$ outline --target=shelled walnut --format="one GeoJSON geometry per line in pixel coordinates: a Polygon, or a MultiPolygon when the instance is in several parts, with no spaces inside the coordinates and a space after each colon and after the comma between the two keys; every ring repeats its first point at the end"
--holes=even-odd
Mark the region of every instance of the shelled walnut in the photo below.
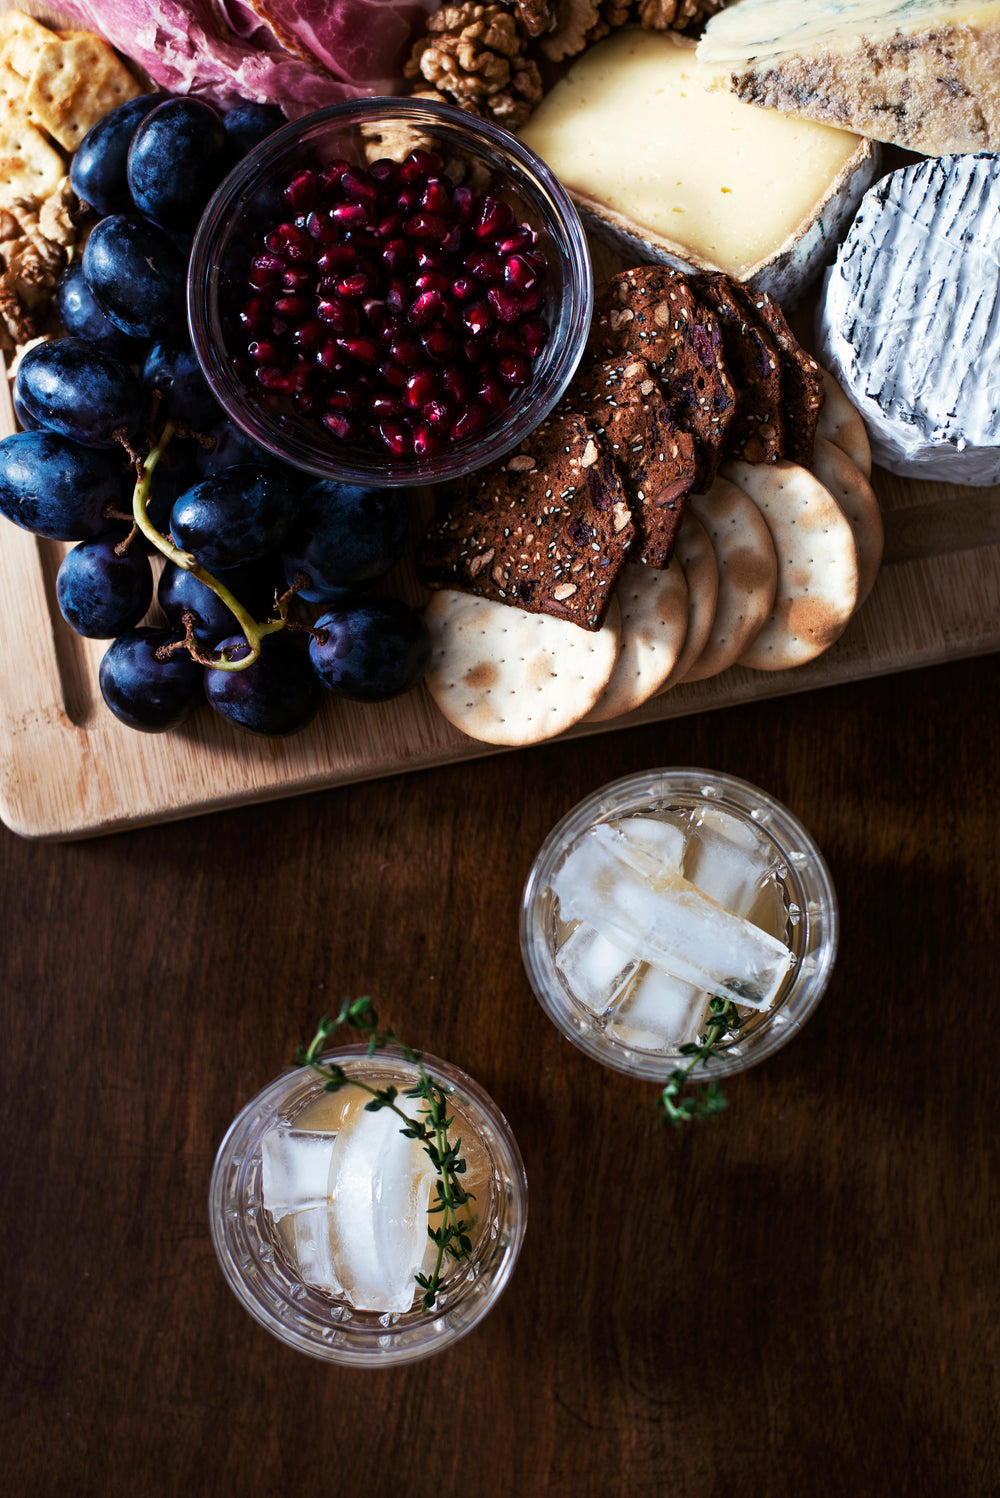
{"type": "Polygon", "coordinates": [[[727,0],[639,0],[638,18],[644,29],[659,30],[674,30],[693,34],[700,31],[711,16],[723,8],[727,0]]]}
{"type": "Polygon", "coordinates": [[[19,198],[0,211],[0,350],[9,353],[43,332],[59,279],[74,249],[88,211],[72,191],[65,177],[47,199],[19,198]]]}
{"type": "Polygon", "coordinates": [[[465,4],[444,7],[428,18],[427,34],[416,42],[403,76],[412,80],[421,79],[454,104],[497,120],[507,128],[515,129],[526,120],[543,93],[538,66],[526,56],[526,41],[513,14],[498,4],[465,4]]]}

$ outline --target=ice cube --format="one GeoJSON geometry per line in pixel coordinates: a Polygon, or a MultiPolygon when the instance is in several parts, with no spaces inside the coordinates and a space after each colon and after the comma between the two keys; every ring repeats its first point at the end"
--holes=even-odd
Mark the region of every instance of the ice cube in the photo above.
{"type": "Polygon", "coordinates": [[[552,885],[563,919],[584,921],[624,949],[675,976],[713,994],[758,1008],[769,1007],[793,959],[785,945],[707,896],[671,868],[628,845],[612,827],[599,823],[577,840],[554,875],[552,885]]]}
{"type": "Polygon", "coordinates": [[[737,915],[748,916],[756,901],[759,890],[773,874],[778,861],[774,846],[758,827],[714,807],[708,807],[701,813],[688,840],[682,870],[685,878],[703,892],[737,915]]]}
{"type": "MultiPolygon", "coordinates": [[[[351,1117],[334,1139],[329,1171],[330,1221],[334,1265],[347,1299],[358,1309],[381,1312],[404,1312],[412,1305],[417,1288],[414,1278],[434,1249],[428,1237],[428,1211],[436,1171],[419,1143],[402,1135],[399,1115],[388,1108],[375,1112],[359,1111],[351,1117]]],[[[419,1100],[398,1098],[397,1103],[412,1119],[418,1116],[419,1100]]]]}
{"type": "Polygon", "coordinates": [[[575,998],[586,1008],[597,1015],[603,1014],[638,968],[639,962],[626,951],[590,926],[582,923],[574,927],[555,955],[555,965],[575,998]]]}
{"type": "Polygon", "coordinates": [[[622,997],[607,1028],[609,1034],[622,1043],[638,1049],[673,1050],[688,1042],[697,1041],[705,1026],[708,998],[705,991],[643,962],[622,997]]]}
{"type": "Polygon", "coordinates": [[[616,830],[628,844],[678,870],[682,868],[687,833],[685,827],[675,822],[649,814],[639,814],[614,821],[608,824],[616,830]]]}
{"type": "Polygon", "coordinates": [[[332,1294],[341,1294],[342,1287],[334,1262],[330,1231],[329,1203],[324,1199],[323,1203],[295,1213],[289,1219],[287,1225],[292,1231],[292,1247],[298,1270],[303,1282],[332,1294]]]}
{"type": "Polygon", "coordinates": [[[265,1133],[262,1143],[262,1202],[277,1223],[285,1214],[326,1202],[330,1164],[334,1135],[328,1132],[310,1132],[279,1125],[265,1133]]]}

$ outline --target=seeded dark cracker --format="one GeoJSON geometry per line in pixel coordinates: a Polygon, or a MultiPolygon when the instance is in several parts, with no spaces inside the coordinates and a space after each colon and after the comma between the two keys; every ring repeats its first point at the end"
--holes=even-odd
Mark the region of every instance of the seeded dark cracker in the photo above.
{"type": "Polygon", "coordinates": [[[799,343],[791,329],[779,304],[768,293],[755,291],[739,284],[738,290],[749,315],[765,328],[776,346],[781,363],[782,405],[785,421],[785,458],[807,468],[811,463],[818,420],[825,396],[823,373],[818,364],[799,343]]]}
{"type": "Polygon", "coordinates": [[[724,456],[739,458],[749,463],[774,462],[784,455],[784,422],[781,400],[781,362],[775,343],[763,324],[751,316],[733,279],[721,272],[706,272],[693,278],[691,284],[696,297],[715,315],[721,329],[724,355],[738,392],[738,409],[727,435],[724,456]]]}
{"type": "Polygon", "coordinates": [[[444,490],[445,509],[432,520],[418,556],[418,570],[425,584],[434,589],[451,588],[571,621],[590,631],[601,628],[617,578],[635,535],[631,514],[613,460],[603,452],[590,426],[579,415],[552,417],[523,442],[517,451],[444,490]]]}
{"type": "Polygon", "coordinates": [[[685,276],[664,266],[650,265],[621,272],[597,290],[589,346],[595,358],[612,358],[627,355],[643,359],[656,371],[671,419],[694,438],[696,474],[693,489],[701,493],[711,485],[722,457],[726,434],[736,411],[735,391],[726,368],[719,325],[713,314],[696,301],[685,276]]]}
{"type": "Polygon", "coordinates": [[[641,359],[588,361],[573,379],[564,401],[565,409],[581,411],[617,464],[637,534],[633,558],[658,569],[668,566],[687,496],[695,479],[694,441],[689,433],[680,431],[670,417],[661,389],[650,366],[641,359]]]}

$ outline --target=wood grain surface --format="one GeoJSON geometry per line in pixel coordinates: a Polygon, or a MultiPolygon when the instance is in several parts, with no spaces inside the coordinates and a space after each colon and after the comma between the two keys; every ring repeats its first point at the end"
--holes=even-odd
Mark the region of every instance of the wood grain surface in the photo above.
{"type": "Polygon", "coordinates": [[[31,843],[0,829],[2,924],[2,1332],[3,1492],[36,1498],[189,1495],[546,1498],[986,1498],[1000,1476],[997,1137],[1000,1085],[992,1048],[1000,908],[997,658],[939,667],[72,844],[31,843]],[[381,1374],[329,1368],[279,1346],[236,1303],[214,1262],[205,1210],[212,1156],[232,1116],[281,1067],[324,1009],[357,992],[372,992],[386,1020],[474,1074],[507,1112],[523,1149],[532,1193],[526,1246],[508,1291],[486,1322],[441,1360],[381,1374]],[[577,1053],[542,1016],[521,969],[517,941],[518,894],[544,833],[576,800],[615,776],[667,763],[707,765],[740,774],[785,800],[825,849],[840,896],[844,937],[832,987],[807,1027],[782,1053],[728,1085],[728,1112],[682,1134],[657,1127],[652,1086],[628,1083],[577,1053]]]}

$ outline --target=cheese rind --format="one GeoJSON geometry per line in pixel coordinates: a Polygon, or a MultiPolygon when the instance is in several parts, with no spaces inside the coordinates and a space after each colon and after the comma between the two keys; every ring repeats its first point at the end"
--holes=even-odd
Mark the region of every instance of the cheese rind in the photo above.
{"type": "Polygon", "coordinates": [[[627,28],[587,51],[547,95],[521,132],[523,140],[553,168],[594,230],[630,255],[682,269],[722,269],[785,300],[803,287],[848,223],[875,171],[870,144],[850,133],[755,110],[710,89],[693,51],[665,34],[627,28]]]}
{"type": "Polygon", "coordinates": [[[716,71],[716,86],[725,87],[746,103],[845,128],[931,156],[1000,149],[1000,4],[969,0],[903,0],[881,5],[874,0],[815,0],[807,6],[791,0],[744,0],[712,17],[697,48],[700,62],[716,71]]]}
{"type": "Polygon", "coordinates": [[[874,461],[894,473],[978,486],[1000,483],[1000,292],[996,225],[1000,216],[1000,158],[985,155],[930,159],[892,173],[870,190],[827,278],[816,316],[819,358],[843,386],[867,424],[874,461]]]}

